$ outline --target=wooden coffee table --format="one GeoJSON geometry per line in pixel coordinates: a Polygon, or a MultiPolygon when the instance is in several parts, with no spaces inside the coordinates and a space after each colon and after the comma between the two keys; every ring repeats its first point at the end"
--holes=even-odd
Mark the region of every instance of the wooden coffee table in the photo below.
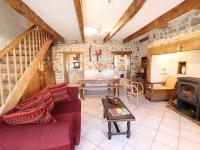
{"type": "Polygon", "coordinates": [[[108,139],[111,139],[111,136],[114,135],[127,135],[127,138],[130,138],[131,133],[130,128],[130,121],[134,121],[135,119],[135,118],[123,103],[118,97],[119,105],[117,105],[117,106],[110,103],[107,99],[108,98],[102,98],[102,102],[104,110],[104,118],[106,118],[108,123],[108,139]],[[110,113],[109,109],[111,109],[112,108],[126,108],[130,113],[131,114],[124,115],[114,116],[110,113]],[[122,122],[125,121],[127,122],[127,131],[123,132],[121,132],[117,124],[117,122],[122,122]],[[111,130],[111,123],[113,123],[115,127],[116,131],[114,134],[111,130]]]}

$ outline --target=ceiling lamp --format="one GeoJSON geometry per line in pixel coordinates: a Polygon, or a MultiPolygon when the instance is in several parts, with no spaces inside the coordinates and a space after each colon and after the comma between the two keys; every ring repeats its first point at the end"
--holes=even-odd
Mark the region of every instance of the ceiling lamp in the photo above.
{"type": "Polygon", "coordinates": [[[111,0],[107,0],[107,1],[110,5],[111,1],[111,0]]]}

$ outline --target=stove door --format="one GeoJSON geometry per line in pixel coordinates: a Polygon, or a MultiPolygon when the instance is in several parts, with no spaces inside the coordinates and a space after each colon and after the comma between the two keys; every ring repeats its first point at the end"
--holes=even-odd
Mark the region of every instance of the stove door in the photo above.
{"type": "Polygon", "coordinates": [[[180,81],[178,84],[178,99],[182,99],[181,100],[187,101],[193,104],[197,104],[198,98],[198,96],[199,92],[198,94],[199,88],[198,90],[198,85],[193,83],[185,82],[180,81]]]}

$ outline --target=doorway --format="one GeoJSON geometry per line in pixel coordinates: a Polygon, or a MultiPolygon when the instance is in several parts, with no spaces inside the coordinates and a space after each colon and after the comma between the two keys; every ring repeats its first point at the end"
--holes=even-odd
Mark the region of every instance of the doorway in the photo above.
{"type": "Polygon", "coordinates": [[[64,53],[64,75],[65,81],[69,84],[79,84],[79,80],[82,79],[83,79],[84,75],[84,53],[72,52],[68,53],[64,53]]]}
{"type": "Polygon", "coordinates": [[[111,52],[113,53],[113,62],[115,73],[117,76],[118,77],[122,79],[130,79],[131,73],[131,56],[132,52],[130,51],[115,51],[111,52]]]}

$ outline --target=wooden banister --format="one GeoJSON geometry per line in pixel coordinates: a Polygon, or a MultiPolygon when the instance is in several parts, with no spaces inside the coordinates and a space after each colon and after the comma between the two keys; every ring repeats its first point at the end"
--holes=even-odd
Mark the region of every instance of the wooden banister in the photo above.
{"type": "Polygon", "coordinates": [[[49,38],[45,43],[44,45],[37,55],[36,58],[32,64],[31,62],[31,64],[20,79],[14,88],[12,92],[7,98],[5,102],[0,108],[0,115],[4,114],[9,111],[13,109],[16,105],[20,99],[29,83],[31,80],[34,74],[37,70],[39,66],[39,65],[42,61],[48,49],[52,42],[51,38],[50,40],[49,38]]]}
{"type": "Polygon", "coordinates": [[[13,49],[13,47],[19,43],[23,38],[24,40],[24,36],[25,38],[29,33],[30,35],[30,33],[35,27],[35,25],[32,26],[27,30],[23,33],[17,38],[2,50],[0,52],[0,58],[4,57],[9,51],[13,49]]]}
{"type": "Polygon", "coordinates": [[[33,26],[30,28],[0,52],[0,115],[14,108],[20,99],[33,76],[37,70],[52,41],[47,33],[44,32],[35,26],[33,26]]]}

